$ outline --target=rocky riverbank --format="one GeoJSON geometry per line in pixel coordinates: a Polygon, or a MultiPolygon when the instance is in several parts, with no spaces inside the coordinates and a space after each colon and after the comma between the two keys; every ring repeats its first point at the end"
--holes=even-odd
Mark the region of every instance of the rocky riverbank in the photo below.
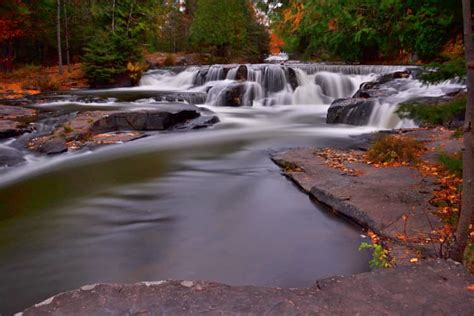
{"type": "Polygon", "coordinates": [[[10,146],[0,146],[0,166],[13,166],[24,161],[25,151],[49,155],[80,150],[85,148],[90,149],[100,146],[127,142],[148,136],[152,133],[190,130],[209,127],[218,122],[218,118],[211,112],[191,104],[162,102],[157,102],[131,108],[110,107],[107,111],[103,108],[75,109],[73,105],[69,110],[49,108],[40,104],[30,109],[21,105],[0,105],[0,140],[16,138],[10,146]]]}
{"type": "Polygon", "coordinates": [[[392,250],[396,264],[404,264],[439,255],[446,250],[446,245],[438,233],[446,227],[447,219],[442,216],[439,205],[435,203],[436,192],[442,192],[446,185],[439,177],[441,172],[437,156],[442,152],[449,155],[460,151],[462,147],[461,139],[453,137],[453,132],[445,129],[416,129],[395,131],[391,133],[413,138],[425,144],[427,149],[422,158],[424,165],[422,170],[409,165],[386,166],[373,164],[364,159],[365,151],[372,140],[378,136],[373,134],[365,136],[354,151],[313,148],[298,148],[272,155],[272,160],[283,169],[283,173],[299,186],[313,198],[329,207],[336,213],[348,218],[353,221],[374,232],[385,241],[385,245],[392,250]]]}
{"type": "Polygon", "coordinates": [[[318,281],[312,287],[301,289],[287,289],[246,286],[231,286],[199,281],[170,281],[146,282],[135,284],[100,284],[84,286],[79,289],[54,296],[25,310],[21,315],[147,315],[170,314],[222,314],[271,315],[277,314],[294,315],[308,314],[329,315],[416,315],[426,314],[447,315],[471,315],[474,310],[474,292],[467,289],[473,280],[462,267],[451,262],[439,260],[431,260],[419,265],[405,266],[346,277],[340,276],[318,281]]]}

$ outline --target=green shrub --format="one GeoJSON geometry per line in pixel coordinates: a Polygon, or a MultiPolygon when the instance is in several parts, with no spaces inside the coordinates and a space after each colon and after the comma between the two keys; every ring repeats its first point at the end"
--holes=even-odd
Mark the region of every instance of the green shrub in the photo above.
{"type": "Polygon", "coordinates": [[[389,135],[377,139],[369,148],[366,155],[368,160],[375,163],[408,163],[417,162],[421,154],[425,148],[422,143],[411,137],[404,137],[396,135],[389,135]]]}
{"type": "Polygon", "coordinates": [[[423,68],[423,72],[420,78],[424,83],[429,84],[434,84],[453,79],[460,79],[466,76],[466,66],[464,58],[456,58],[442,64],[437,63],[433,63],[423,68]]]}
{"type": "Polygon", "coordinates": [[[369,262],[370,267],[374,269],[379,268],[389,268],[392,266],[392,262],[390,259],[388,250],[383,248],[381,244],[374,245],[364,242],[362,242],[359,247],[359,251],[368,250],[373,250],[372,257],[372,258],[369,262]]]}
{"type": "Polygon", "coordinates": [[[417,102],[402,104],[397,111],[397,114],[402,118],[409,118],[419,122],[425,125],[433,126],[434,125],[447,125],[456,115],[466,109],[466,97],[460,97],[444,103],[429,105],[417,102]]]}
{"type": "Polygon", "coordinates": [[[459,176],[462,176],[463,168],[463,157],[462,152],[454,153],[455,154],[450,154],[443,152],[442,152],[438,154],[438,159],[444,168],[453,173],[459,176]]]}

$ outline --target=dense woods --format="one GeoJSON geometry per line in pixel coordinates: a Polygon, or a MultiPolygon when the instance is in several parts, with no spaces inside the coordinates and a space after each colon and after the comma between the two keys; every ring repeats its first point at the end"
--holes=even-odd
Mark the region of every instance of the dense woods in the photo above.
{"type": "Polygon", "coordinates": [[[430,0],[426,1],[372,0],[363,1],[351,0],[336,0],[332,1],[318,0],[307,0],[301,1],[290,0],[286,1],[271,1],[269,8],[273,22],[272,26],[275,30],[286,42],[286,48],[289,52],[323,60],[333,60],[369,62],[380,60],[399,60],[407,62],[414,62],[418,60],[430,61],[441,57],[444,46],[450,41],[453,46],[457,40],[461,41],[462,28],[461,1],[430,0]],[[277,2],[284,3],[280,6],[276,6],[277,2]]]}
{"type": "Polygon", "coordinates": [[[133,40],[141,50],[167,52],[188,51],[211,54],[230,59],[244,56],[251,61],[259,61],[268,51],[270,32],[274,43],[283,40],[285,50],[301,58],[355,62],[396,61],[408,62],[442,60],[446,55],[462,46],[462,28],[461,1],[444,1],[440,0],[418,1],[373,0],[367,1],[345,0],[328,1],[320,0],[252,0],[231,0],[227,1],[207,0],[168,1],[158,0],[90,0],[86,1],[68,0],[5,0],[0,5],[0,42],[3,67],[11,67],[12,62],[50,64],[56,63],[58,58],[56,31],[60,30],[63,55],[79,62],[90,43],[107,41],[101,45],[114,45],[114,38],[133,40]]]}

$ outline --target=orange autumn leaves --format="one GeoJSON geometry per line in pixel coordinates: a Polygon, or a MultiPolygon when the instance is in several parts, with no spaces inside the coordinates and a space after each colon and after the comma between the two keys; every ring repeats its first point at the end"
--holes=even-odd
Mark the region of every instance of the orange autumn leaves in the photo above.
{"type": "Polygon", "coordinates": [[[302,2],[294,1],[290,1],[290,2],[284,10],[282,15],[283,19],[284,25],[289,25],[290,27],[290,31],[292,32],[296,32],[299,28],[304,16],[304,5],[302,2]]]}
{"type": "Polygon", "coordinates": [[[315,152],[315,154],[324,159],[325,164],[330,167],[341,171],[345,174],[353,176],[358,176],[362,174],[363,171],[352,168],[347,167],[345,163],[351,163],[364,162],[365,160],[363,155],[354,151],[345,152],[333,149],[328,148],[315,152]]]}

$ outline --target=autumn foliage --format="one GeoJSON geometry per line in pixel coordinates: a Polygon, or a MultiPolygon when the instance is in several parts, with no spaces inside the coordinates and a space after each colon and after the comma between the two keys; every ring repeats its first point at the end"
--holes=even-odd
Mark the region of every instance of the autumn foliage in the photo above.
{"type": "Polygon", "coordinates": [[[270,50],[271,54],[277,54],[281,52],[283,45],[284,47],[284,41],[277,35],[278,34],[272,33],[270,35],[270,50]]]}

